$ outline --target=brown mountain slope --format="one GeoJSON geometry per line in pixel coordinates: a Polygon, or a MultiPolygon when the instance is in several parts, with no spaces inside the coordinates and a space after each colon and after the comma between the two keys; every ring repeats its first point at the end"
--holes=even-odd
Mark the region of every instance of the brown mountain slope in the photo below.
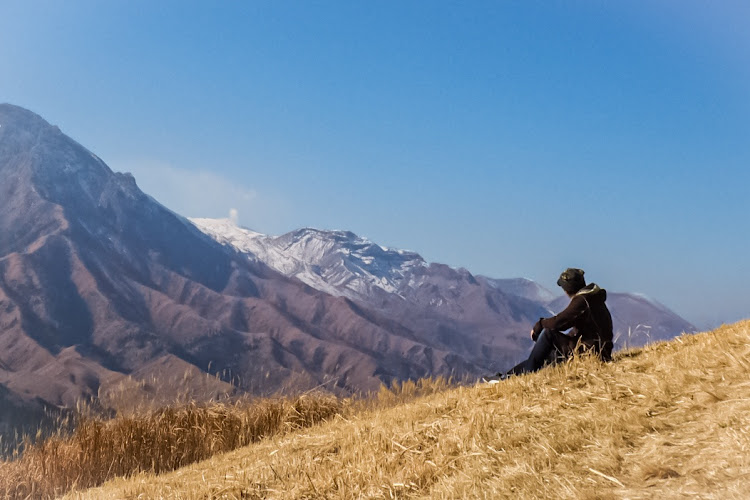
{"type": "Polygon", "coordinates": [[[332,380],[331,386],[347,391],[375,389],[382,381],[427,375],[480,372],[461,357],[419,341],[412,331],[375,312],[367,311],[345,299],[331,297],[234,254],[200,233],[197,229],[141,192],[130,175],[113,173],[101,160],[34,114],[14,106],[0,105],[0,352],[0,384],[26,398],[40,397],[54,405],[70,405],[80,398],[90,398],[122,381],[126,375],[150,377],[148,367],[166,355],[183,361],[177,369],[195,367],[217,373],[247,392],[271,392],[293,383],[300,389],[332,380]]]}

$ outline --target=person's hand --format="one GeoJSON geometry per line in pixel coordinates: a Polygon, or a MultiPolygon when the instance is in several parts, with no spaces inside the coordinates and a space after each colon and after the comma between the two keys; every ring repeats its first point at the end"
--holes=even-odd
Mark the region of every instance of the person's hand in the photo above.
{"type": "Polygon", "coordinates": [[[532,340],[536,342],[539,336],[543,329],[541,322],[541,317],[540,320],[536,322],[531,331],[531,336],[532,340]]]}

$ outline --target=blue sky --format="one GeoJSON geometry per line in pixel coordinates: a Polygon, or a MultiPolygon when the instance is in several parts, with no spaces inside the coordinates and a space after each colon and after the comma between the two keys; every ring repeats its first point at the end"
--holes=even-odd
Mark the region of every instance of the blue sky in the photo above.
{"type": "Polygon", "coordinates": [[[701,326],[750,317],[750,222],[750,29],[749,2],[640,1],[346,2],[35,1],[1,0],[0,5],[0,99],[33,110],[96,153],[115,170],[133,172],[141,188],[172,209],[187,216],[225,217],[236,208],[241,224],[274,235],[304,226],[351,230],[384,245],[417,250],[423,257],[494,277],[529,277],[553,289],[558,272],[569,266],[586,268],[588,278],[611,290],[645,292],[701,326]]]}

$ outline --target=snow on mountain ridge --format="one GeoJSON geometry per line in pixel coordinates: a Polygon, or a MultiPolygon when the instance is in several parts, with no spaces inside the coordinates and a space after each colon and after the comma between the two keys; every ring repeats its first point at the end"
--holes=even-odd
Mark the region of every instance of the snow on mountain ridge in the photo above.
{"type": "Polygon", "coordinates": [[[376,244],[349,231],[334,230],[330,231],[308,228],[299,229],[280,236],[269,236],[236,226],[230,219],[214,219],[196,218],[190,220],[198,228],[221,243],[228,245],[249,256],[288,276],[292,276],[313,287],[333,295],[351,298],[371,294],[374,289],[380,289],[388,293],[397,293],[405,278],[416,268],[428,266],[419,254],[403,250],[393,250],[376,244]]]}
{"type": "MultiPolygon", "coordinates": [[[[344,296],[351,299],[369,299],[381,291],[403,298],[408,295],[413,298],[421,294],[414,292],[420,289],[435,289],[436,284],[441,290],[425,301],[432,307],[448,306],[449,299],[441,294],[450,293],[463,281],[475,282],[475,279],[467,269],[456,269],[443,264],[428,264],[419,254],[412,251],[383,247],[350,231],[305,228],[295,230],[280,236],[269,236],[238,226],[229,219],[194,218],[189,220],[209,236],[286,275],[294,277],[317,289],[336,296],[344,296]]],[[[532,280],[524,278],[500,279],[478,276],[477,278],[499,292],[547,304],[558,296],[532,280]]]]}

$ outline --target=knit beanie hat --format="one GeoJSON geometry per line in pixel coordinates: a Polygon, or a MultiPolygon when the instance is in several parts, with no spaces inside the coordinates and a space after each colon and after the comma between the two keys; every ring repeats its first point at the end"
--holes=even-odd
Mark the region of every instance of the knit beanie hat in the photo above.
{"type": "Polygon", "coordinates": [[[584,277],[584,271],[581,269],[573,268],[569,268],[562,272],[557,282],[557,285],[563,288],[566,293],[575,293],[586,285],[584,277]]]}

